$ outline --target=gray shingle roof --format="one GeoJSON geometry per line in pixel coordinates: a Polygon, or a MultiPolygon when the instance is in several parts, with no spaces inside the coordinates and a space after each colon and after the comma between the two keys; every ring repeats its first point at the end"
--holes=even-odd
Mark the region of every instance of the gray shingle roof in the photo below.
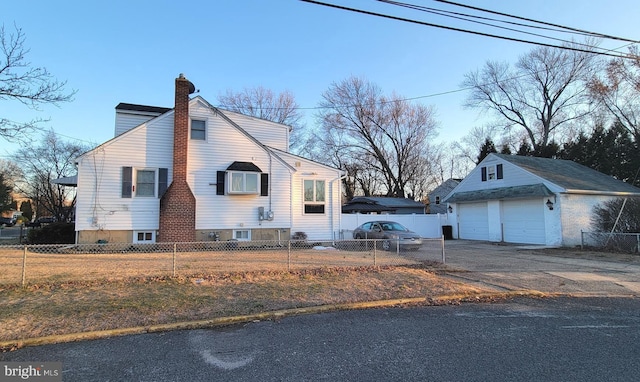
{"type": "Polygon", "coordinates": [[[373,202],[382,206],[391,207],[420,207],[424,208],[426,206],[422,203],[411,199],[406,198],[384,197],[355,197],[349,202],[352,203],[373,202]]]}
{"type": "Polygon", "coordinates": [[[516,165],[542,178],[568,190],[583,191],[626,193],[640,194],[640,188],[638,188],[592,169],[569,160],[565,160],[545,158],[500,154],[494,154],[493,155],[516,165]]]}
{"type": "Polygon", "coordinates": [[[554,195],[544,184],[536,184],[530,185],[497,188],[475,191],[459,192],[454,194],[449,198],[446,201],[450,203],[477,201],[511,199],[540,197],[546,197],[554,195]]]}

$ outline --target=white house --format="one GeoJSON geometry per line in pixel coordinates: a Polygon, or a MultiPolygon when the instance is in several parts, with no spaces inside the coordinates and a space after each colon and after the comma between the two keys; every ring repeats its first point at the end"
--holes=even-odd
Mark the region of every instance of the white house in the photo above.
{"type": "Polygon", "coordinates": [[[581,243],[581,231],[590,231],[593,207],[605,201],[620,197],[640,197],[640,189],[594,170],[571,161],[554,159],[498,154],[493,153],[487,156],[445,199],[449,206],[450,221],[453,226],[453,234],[456,238],[500,242],[540,244],[554,246],[575,246],[581,243]]]}
{"type": "Polygon", "coordinates": [[[189,98],[195,87],[182,74],[176,81],[176,101],[174,109],[120,103],[116,108],[115,137],[78,158],[78,183],[76,209],[77,243],[94,243],[100,240],[111,242],[204,241],[217,239],[258,240],[287,239],[295,232],[305,232],[310,239],[331,239],[338,235],[340,228],[342,171],[289,153],[289,126],[215,108],[200,96],[189,98]]]}

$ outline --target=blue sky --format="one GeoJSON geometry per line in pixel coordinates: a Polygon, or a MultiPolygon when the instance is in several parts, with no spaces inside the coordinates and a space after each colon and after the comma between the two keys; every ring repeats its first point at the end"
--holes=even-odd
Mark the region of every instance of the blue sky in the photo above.
{"type": "MultiPolygon", "coordinates": [[[[195,84],[204,98],[215,105],[219,94],[259,86],[278,91],[290,90],[305,110],[308,124],[313,124],[314,109],[329,85],[354,75],[363,77],[381,87],[385,93],[395,92],[408,98],[421,97],[417,102],[435,106],[440,127],[440,142],[447,143],[462,137],[473,127],[484,124],[475,111],[462,108],[465,91],[436,95],[458,90],[465,73],[480,68],[488,60],[515,62],[518,56],[532,49],[532,45],[493,39],[354,13],[293,0],[143,1],[23,1],[5,1],[0,18],[7,31],[12,31],[14,23],[23,29],[30,52],[26,59],[36,66],[44,66],[59,79],[68,81],[68,88],[78,90],[74,101],[55,107],[44,107],[37,113],[9,101],[0,101],[0,113],[9,119],[26,120],[36,117],[51,118],[43,127],[51,128],[65,139],[76,139],[88,144],[99,144],[113,137],[115,106],[120,102],[172,107],[174,79],[182,72],[195,84]]],[[[530,18],[640,40],[640,2],[632,0],[597,1],[569,0],[506,1],[458,0],[463,3],[530,18]]],[[[462,25],[453,21],[368,0],[326,0],[332,3],[452,26],[462,25]]],[[[463,9],[425,0],[413,0],[412,3],[442,9],[468,12],[463,9]]],[[[7,158],[18,146],[0,139],[0,157],[7,158]]],[[[624,43],[605,42],[602,47],[617,48],[624,43]]]]}

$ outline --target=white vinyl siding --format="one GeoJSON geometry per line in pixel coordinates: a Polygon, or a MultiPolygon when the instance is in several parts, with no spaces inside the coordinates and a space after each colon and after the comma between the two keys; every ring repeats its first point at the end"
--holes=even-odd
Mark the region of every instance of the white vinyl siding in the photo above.
{"type": "MultiPolygon", "coordinates": [[[[216,231],[225,230],[250,231],[254,229],[287,229],[306,232],[310,239],[329,239],[339,230],[340,216],[340,171],[287,153],[288,127],[251,118],[245,124],[239,123],[247,132],[253,132],[263,143],[280,150],[272,154],[216,113],[197,97],[190,101],[190,118],[206,121],[206,141],[189,141],[189,161],[187,171],[187,181],[197,201],[196,230],[216,231]],[[256,178],[258,194],[216,195],[217,172],[226,170],[234,161],[254,162],[268,178],[269,196],[259,196],[262,173],[256,178]],[[302,188],[304,173],[313,173],[313,179],[325,181],[325,214],[303,214],[302,188]],[[259,207],[273,212],[273,220],[258,220],[259,207]],[[295,163],[302,163],[300,168],[295,163]]],[[[168,184],[172,181],[173,125],[173,111],[127,132],[80,157],[78,167],[78,190],[76,230],[126,230],[135,232],[154,232],[158,229],[160,198],[122,198],[122,166],[137,169],[168,168],[168,184]]]]}
{"type": "Polygon", "coordinates": [[[289,137],[289,128],[283,125],[229,111],[223,110],[224,114],[244,129],[249,134],[262,143],[270,147],[285,151],[288,151],[289,137]]]}
{"type": "Polygon", "coordinates": [[[144,124],[117,137],[80,157],[78,165],[78,181],[76,211],[76,230],[157,230],[159,222],[159,197],[142,197],[122,198],[122,167],[131,167],[135,169],[168,168],[168,180],[172,179],[172,157],[173,147],[173,113],[168,113],[150,123],[144,124]]]}
{"type": "Polygon", "coordinates": [[[115,131],[114,136],[117,136],[158,116],[158,113],[149,113],[130,111],[117,111],[115,121],[115,131]]]}

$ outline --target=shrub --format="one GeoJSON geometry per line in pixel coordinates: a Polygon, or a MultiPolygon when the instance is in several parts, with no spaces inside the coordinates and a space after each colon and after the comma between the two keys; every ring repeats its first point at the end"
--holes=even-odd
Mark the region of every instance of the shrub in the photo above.
{"type": "Polygon", "coordinates": [[[613,232],[620,233],[636,233],[640,232],[640,198],[630,198],[624,203],[625,198],[616,198],[599,204],[594,207],[591,221],[593,229],[597,232],[611,232],[613,228],[613,232]],[[617,224],[614,229],[614,225],[617,219],[617,224]],[[620,214],[623,204],[624,208],[620,214]]]}
{"type": "Polygon", "coordinates": [[[42,228],[31,229],[27,235],[27,242],[30,244],[71,244],[75,243],[75,225],[72,223],[61,223],[53,223],[40,227],[42,228]]]}

